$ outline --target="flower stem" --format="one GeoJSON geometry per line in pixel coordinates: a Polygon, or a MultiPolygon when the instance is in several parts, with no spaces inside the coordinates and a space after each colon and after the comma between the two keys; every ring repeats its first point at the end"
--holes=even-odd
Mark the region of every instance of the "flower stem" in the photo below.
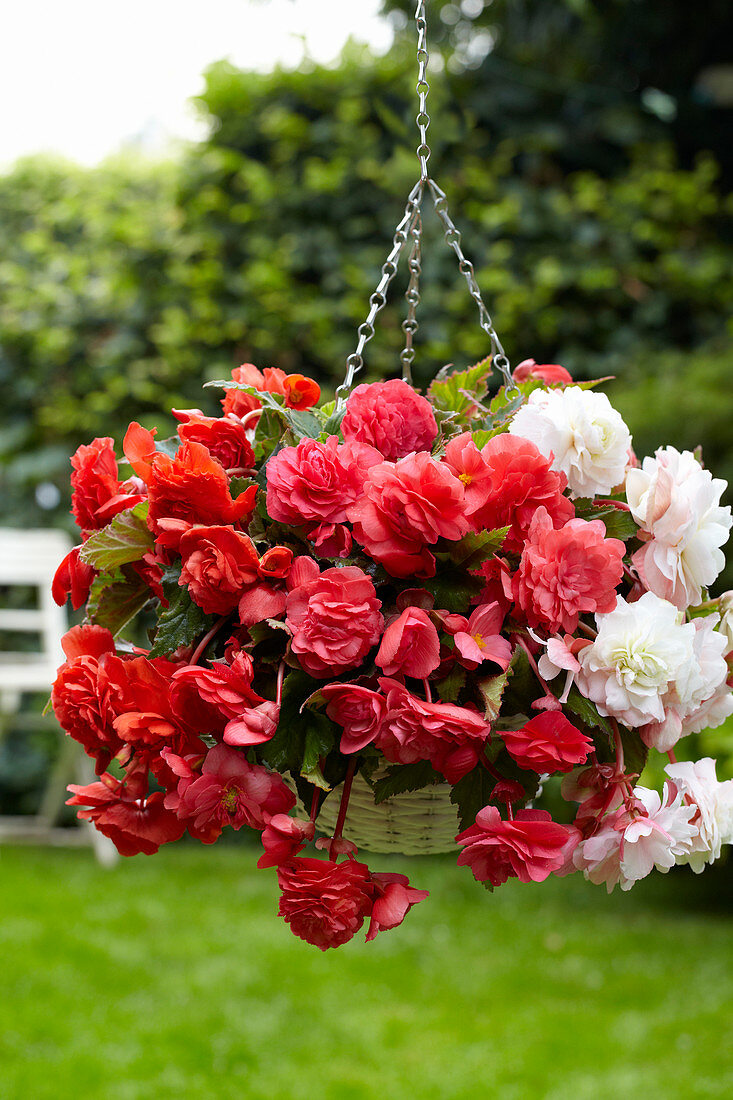
{"type": "Polygon", "coordinates": [[[194,652],[191,659],[190,664],[193,665],[197,664],[207,647],[209,643],[229,617],[228,615],[222,615],[215,623],[211,629],[207,632],[199,643],[194,652]]]}
{"type": "Polygon", "coordinates": [[[283,684],[286,666],[284,661],[281,661],[278,670],[276,689],[276,698],[275,702],[279,707],[281,704],[283,684]]]}
{"type": "Polygon", "coordinates": [[[310,811],[310,819],[311,823],[315,824],[316,818],[318,813],[320,789],[314,785],[314,787],[310,811]]]}
{"type": "Polygon", "coordinates": [[[432,696],[429,682],[426,677],[423,681],[424,689],[427,703],[432,703],[432,696]]]}
{"type": "Polygon", "coordinates": [[[528,646],[524,640],[519,634],[512,635],[516,642],[524,651],[527,656],[530,665],[538,681],[542,688],[545,695],[550,698],[555,699],[555,697],[550,690],[548,685],[541,675],[539,671],[537,663],[528,646]]]}
{"type": "Polygon", "coordinates": [[[334,830],[333,839],[341,837],[346,816],[356,765],[356,759],[352,759],[349,764],[342,791],[341,800],[336,825],[334,830]]]}

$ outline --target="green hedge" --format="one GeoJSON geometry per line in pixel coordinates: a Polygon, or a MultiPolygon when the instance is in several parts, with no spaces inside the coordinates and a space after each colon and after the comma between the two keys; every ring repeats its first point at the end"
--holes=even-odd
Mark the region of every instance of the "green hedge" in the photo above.
{"type": "MultiPolygon", "coordinates": [[[[69,450],[95,434],[120,436],[131,417],[163,422],[171,405],[215,407],[200,384],[244,360],[312,373],[329,385],[339,380],[415,175],[413,58],[398,52],[380,60],[352,49],[338,67],[252,76],[222,63],[210,69],[202,105],[211,120],[212,138],[169,165],[117,162],[92,170],[35,160],[24,161],[0,180],[0,459],[3,481],[3,522],[33,524],[50,519],[33,504],[35,486],[49,480],[66,493],[69,450]]],[[[510,125],[491,131],[474,73],[434,79],[431,100],[435,134],[432,168],[446,191],[497,326],[514,361],[527,356],[564,363],[580,378],[614,373],[635,387],[628,399],[644,416],[679,374],[678,392],[700,392],[694,380],[698,354],[714,411],[699,403],[699,439],[724,422],[723,318],[731,313],[732,286],[726,276],[726,236],[730,201],[717,191],[715,161],[702,153],[693,167],[681,170],[669,145],[658,142],[617,148],[605,170],[569,170],[543,124],[512,137],[510,125]]],[[[466,364],[485,354],[487,344],[466,289],[433,215],[425,218],[424,290],[419,316],[417,375],[422,381],[448,360],[466,364]]],[[[366,357],[371,377],[397,371],[405,281],[402,272],[366,357]]],[[[675,441],[692,428],[684,401],[672,397],[665,435],[675,441]]],[[[623,132],[637,140],[644,127],[629,126],[623,132]]]]}

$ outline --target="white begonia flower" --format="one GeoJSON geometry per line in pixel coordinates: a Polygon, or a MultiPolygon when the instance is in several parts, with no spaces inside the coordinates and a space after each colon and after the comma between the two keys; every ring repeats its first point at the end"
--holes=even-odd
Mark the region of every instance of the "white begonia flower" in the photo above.
{"type": "Polygon", "coordinates": [[[640,468],[628,470],[626,482],[626,494],[633,518],[651,538],[633,557],[634,564],[650,590],[682,609],[702,602],[702,589],[710,586],[723,568],[725,559],[721,547],[727,542],[732,524],[731,507],[721,507],[720,500],[728,482],[715,478],[705,470],[690,451],[679,452],[673,446],[658,449],[654,458],[645,458],[640,468]]]}
{"type": "Polygon", "coordinates": [[[733,712],[733,694],[727,686],[728,667],[723,655],[727,644],[724,635],[715,629],[720,619],[716,614],[696,619],[691,624],[695,630],[693,645],[694,657],[684,681],[678,681],[674,693],[665,700],[665,718],[660,722],[653,722],[641,730],[641,737],[647,745],[665,753],[683,736],[718,726],[733,712]]]}
{"type": "Polygon", "coordinates": [[[646,815],[635,816],[623,831],[620,864],[622,889],[629,889],[632,883],[646,877],[654,867],[665,873],[690,851],[699,831],[692,821],[697,811],[694,806],[683,805],[681,792],[672,797],[669,786],[665,785],[662,799],[656,791],[641,787],[634,788],[634,797],[644,805],[646,815]]]}
{"type": "Polygon", "coordinates": [[[546,457],[552,457],[552,468],[566,474],[571,495],[578,497],[594,497],[600,494],[608,494],[624,481],[631,445],[631,434],[621,416],[611,405],[605,394],[570,386],[549,390],[535,390],[513,418],[509,428],[510,433],[531,440],[546,457]]]}
{"type": "Polygon", "coordinates": [[[679,857],[677,863],[688,863],[696,874],[702,872],[706,864],[714,862],[720,856],[722,844],[733,844],[733,780],[722,782],[717,781],[715,761],[709,757],[693,762],[681,762],[667,765],[665,770],[678,789],[681,795],[691,799],[696,816],[692,820],[697,827],[697,834],[690,847],[690,852],[679,857]]]}
{"type": "Polygon", "coordinates": [[[602,715],[615,717],[629,727],[636,728],[651,722],[662,722],[666,719],[665,702],[670,696],[680,701],[687,697],[696,684],[695,670],[699,678],[699,668],[695,656],[695,627],[693,623],[683,623],[681,615],[674,606],[651,593],[645,593],[637,602],[630,604],[620,596],[613,612],[596,616],[598,633],[593,642],[577,655],[581,668],[575,677],[580,692],[594,702],[602,715]]]}

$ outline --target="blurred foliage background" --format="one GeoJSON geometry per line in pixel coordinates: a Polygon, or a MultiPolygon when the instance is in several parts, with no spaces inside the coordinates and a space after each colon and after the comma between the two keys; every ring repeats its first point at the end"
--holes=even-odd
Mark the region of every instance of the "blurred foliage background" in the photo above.
{"type": "MultiPolygon", "coordinates": [[[[395,27],[395,45],[385,57],[350,44],[337,64],[255,75],[220,62],[209,69],[199,105],[209,122],[209,139],[164,163],[122,156],[91,170],[42,158],[25,159],[0,178],[0,523],[18,526],[68,525],[68,456],[80,443],[102,434],[120,439],[130,419],[168,426],[171,406],[215,408],[216,397],[200,386],[245,360],[311,374],[329,388],[340,380],[410,187],[417,177],[413,0],[384,0],[395,27]]],[[[445,191],[499,332],[514,363],[526,357],[565,364],[577,379],[615,375],[609,394],[630,424],[640,456],[666,441],[685,448],[703,444],[705,459],[718,476],[733,478],[733,354],[730,341],[733,283],[730,277],[733,73],[728,54],[733,8],[724,0],[685,5],[664,0],[459,0],[430,2],[432,171],[445,191]]],[[[423,384],[446,361],[466,366],[488,350],[471,300],[434,217],[427,213],[416,376],[423,384]]],[[[397,374],[406,279],[401,271],[366,358],[370,378],[397,374]]]]}

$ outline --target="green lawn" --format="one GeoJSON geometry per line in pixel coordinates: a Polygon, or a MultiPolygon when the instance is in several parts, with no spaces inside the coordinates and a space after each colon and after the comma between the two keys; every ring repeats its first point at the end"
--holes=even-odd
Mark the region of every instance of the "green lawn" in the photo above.
{"type": "Polygon", "coordinates": [[[643,883],[630,895],[607,895],[575,878],[532,887],[512,883],[489,895],[450,859],[370,859],[374,869],[406,869],[415,885],[431,889],[431,899],[414,909],[401,929],[324,954],[296,939],[275,915],[276,875],[255,870],[255,850],[241,845],[211,849],[178,844],[151,858],[139,857],[105,873],[86,851],[0,850],[0,1097],[4,1100],[143,1100],[237,1098],[244,1100],[417,1100],[536,1100],[597,1100],[726,1097],[733,1095],[733,994],[730,875],[724,868],[704,879],[675,875],[643,883]]]}

